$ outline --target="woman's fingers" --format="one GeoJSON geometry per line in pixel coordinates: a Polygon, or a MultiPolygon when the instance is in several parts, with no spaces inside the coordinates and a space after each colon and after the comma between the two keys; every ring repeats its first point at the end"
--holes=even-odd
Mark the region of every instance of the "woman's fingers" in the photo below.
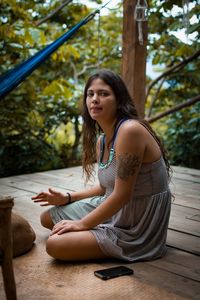
{"type": "Polygon", "coordinates": [[[62,221],[61,221],[55,225],[54,226],[51,235],[56,234],[60,235],[61,234],[68,232],[76,231],[80,231],[87,230],[82,224],[80,221],[76,220],[64,220],[62,221]]]}
{"type": "Polygon", "coordinates": [[[33,196],[31,198],[35,203],[42,202],[48,202],[46,205],[50,205],[48,204],[49,202],[51,194],[44,192],[40,192],[42,193],[37,194],[39,195],[33,196]]]}
{"type": "Polygon", "coordinates": [[[59,222],[54,225],[53,230],[61,227],[64,225],[64,221],[63,220],[59,222]]]}
{"type": "Polygon", "coordinates": [[[47,197],[48,194],[43,192],[40,193],[35,196],[30,197],[34,200],[35,199],[45,199],[43,198],[47,197]]]}
{"type": "Polygon", "coordinates": [[[51,235],[55,234],[59,234],[57,235],[64,233],[64,232],[68,232],[69,231],[66,227],[65,225],[65,227],[61,226],[63,227],[58,227],[52,230],[52,231],[51,235]]]}
{"type": "Polygon", "coordinates": [[[55,195],[60,194],[60,193],[56,191],[51,188],[48,189],[51,194],[55,195]]]}
{"type": "Polygon", "coordinates": [[[36,203],[39,202],[43,202],[45,200],[43,199],[34,199],[32,200],[36,203]]]}
{"type": "Polygon", "coordinates": [[[71,231],[65,227],[65,228],[60,229],[57,233],[59,235],[63,234],[64,233],[71,231]]]}
{"type": "Polygon", "coordinates": [[[45,202],[40,206],[57,205],[62,205],[66,204],[66,199],[64,194],[55,191],[50,188],[49,187],[49,192],[42,192],[35,196],[31,197],[34,202],[36,203],[41,202],[45,202]]]}
{"type": "Polygon", "coordinates": [[[42,202],[50,200],[48,198],[48,196],[44,196],[46,197],[42,197],[38,198],[40,197],[36,198],[32,198],[33,201],[36,202],[42,202]]]}
{"type": "Polygon", "coordinates": [[[43,199],[39,199],[35,200],[33,198],[33,202],[36,203],[43,203],[39,205],[42,206],[49,206],[50,205],[48,201],[48,200],[43,199]],[[45,203],[44,204],[44,202],[45,202],[45,203]]]}
{"type": "Polygon", "coordinates": [[[63,233],[71,231],[72,227],[70,223],[69,225],[67,221],[60,221],[60,222],[54,225],[51,235],[55,234],[59,234],[58,235],[63,233]]]}
{"type": "Polygon", "coordinates": [[[44,203],[46,204],[40,204],[40,206],[47,206],[52,205],[48,203],[44,203]]]}

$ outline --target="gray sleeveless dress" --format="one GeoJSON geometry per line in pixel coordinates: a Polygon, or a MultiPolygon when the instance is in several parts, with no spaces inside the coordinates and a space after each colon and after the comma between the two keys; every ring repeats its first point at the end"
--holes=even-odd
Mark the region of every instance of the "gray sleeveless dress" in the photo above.
{"type": "MultiPolygon", "coordinates": [[[[139,172],[133,195],[131,200],[115,214],[112,218],[90,230],[95,237],[101,249],[106,255],[131,262],[145,260],[152,260],[163,256],[166,251],[166,238],[170,213],[171,203],[171,195],[168,184],[168,179],[165,164],[162,156],[158,161],[148,164],[143,164],[139,172]]],[[[116,173],[116,161],[114,147],[111,150],[109,159],[106,164],[99,162],[98,176],[100,183],[106,190],[105,196],[95,197],[75,202],[65,206],[56,206],[50,209],[50,214],[54,223],[56,223],[64,219],[76,220],[82,218],[103,202],[113,191],[116,173]]]]}

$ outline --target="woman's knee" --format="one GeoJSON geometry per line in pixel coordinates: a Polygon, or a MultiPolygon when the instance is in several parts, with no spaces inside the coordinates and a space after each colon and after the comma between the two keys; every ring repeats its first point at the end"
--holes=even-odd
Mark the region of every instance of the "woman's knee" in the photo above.
{"type": "Polygon", "coordinates": [[[57,235],[53,235],[49,237],[46,242],[46,252],[51,256],[56,259],[59,259],[58,254],[59,254],[59,250],[58,243],[57,235]]]}
{"type": "Polygon", "coordinates": [[[48,209],[47,211],[45,211],[41,214],[40,219],[40,221],[43,227],[45,227],[49,229],[52,229],[54,225],[51,218],[49,211],[48,209]]]}
{"type": "Polygon", "coordinates": [[[46,243],[46,250],[49,255],[55,259],[68,261],[79,260],[98,259],[107,257],[100,249],[94,237],[91,232],[85,231],[80,232],[70,232],[59,235],[57,234],[51,235],[48,239],[46,243]]]}

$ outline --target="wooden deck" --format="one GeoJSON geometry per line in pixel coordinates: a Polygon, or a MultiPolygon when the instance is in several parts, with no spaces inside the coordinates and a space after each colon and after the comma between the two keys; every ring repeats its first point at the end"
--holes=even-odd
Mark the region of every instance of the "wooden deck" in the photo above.
{"type": "MultiPolygon", "coordinates": [[[[0,179],[0,194],[13,196],[16,200],[14,209],[27,219],[35,231],[37,236],[35,244],[30,252],[14,259],[14,269],[19,300],[48,299],[88,300],[92,299],[99,300],[122,300],[137,300],[150,299],[154,300],[167,299],[200,299],[200,225],[200,171],[178,167],[173,167],[174,171],[171,188],[175,195],[174,203],[173,201],[167,240],[168,252],[164,258],[149,262],[132,263],[128,266],[134,269],[134,276],[126,276],[107,281],[103,281],[94,276],[94,270],[123,264],[121,262],[112,260],[77,263],[61,263],[50,258],[45,251],[45,240],[50,232],[41,227],[39,220],[39,216],[43,208],[31,201],[31,196],[50,187],[56,188],[61,191],[72,191],[84,188],[81,167],[65,169],[10,177],[0,179]]],[[[2,277],[0,273],[0,299],[4,300],[5,296],[2,286],[2,277]]]]}

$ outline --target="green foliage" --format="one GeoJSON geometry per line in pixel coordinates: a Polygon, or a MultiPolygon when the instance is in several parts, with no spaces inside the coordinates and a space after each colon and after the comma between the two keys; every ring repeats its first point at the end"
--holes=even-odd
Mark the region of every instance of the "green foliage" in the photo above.
{"type": "MultiPolygon", "coordinates": [[[[186,42],[181,41],[178,37],[177,32],[182,32],[187,30],[187,24],[183,22],[183,1],[155,1],[150,1],[149,28],[149,57],[159,73],[159,75],[191,56],[199,50],[200,26],[200,7],[198,4],[199,1],[189,1],[189,13],[188,38],[186,42]]],[[[199,149],[200,140],[199,129],[199,104],[186,109],[182,110],[154,123],[156,130],[165,138],[165,143],[168,149],[171,162],[176,165],[181,165],[189,167],[198,168],[197,157],[199,149]]],[[[149,108],[152,99],[156,98],[152,112],[152,116],[156,115],[169,109],[194,97],[199,94],[199,89],[200,75],[199,71],[200,67],[200,60],[198,58],[188,63],[184,67],[171,72],[159,87],[161,80],[154,87],[149,96],[146,108],[149,108]]]]}
{"type": "Polygon", "coordinates": [[[171,164],[176,165],[200,169],[199,151],[200,147],[200,120],[199,116],[200,108],[200,102],[199,104],[194,105],[192,109],[185,109],[172,115],[166,122],[168,129],[164,135],[164,139],[165,143],[170,155],[170,160],[171,164]]]}
{"type": "MultiPolygon", "coordinates": [[[[0,176],[5,176],[64,167],[80,163],[81,158],[80,145],[81,126],[76,125],[80,118],[80,104],[82,96],[83,87],[88,76],[92,72],[98,67],[99,39],[97,34],[101,35],[101,67],[114,67],[115,71],[119,71],[118,61],[120,56],[119,46],[113,48],[113,44],[120,44],[121,23],[116,11],[110,14],[110,22],[108,16],[102,16],[101,30],[98,34],[98,17],[79,29],[75,36],[62,46],[20,85],[0,102],[0,176]],[[108,39],[107,31],[112,27],[111,22],[117,23],[116,31],[112,31],[108,39]],[[113,57],[108,54],[112,51],[113,57]]],[[[1,74],[22,62],[55,40],[79,22],[92,11],[87,6],[77,2],[66,6],[58,13],[40,25],[36,23],[45,17],[61,4],[60,0],[49,1],[23,0],[4,0],[0,5],[1,12],[0,21],[0,70],[1,74]]]]}
{"type": "Polygon", "coordinates": [[[38,136],[31,135],[26,132],[26,135],[14,134],[7,135],[1,133],[0,138],[1,142],[0,155],[0,176],[9,176],[13,174],[20,174],[46,170],[61,167],[59,168],[65,167],[63,163],[56,152],[55,148],[53,147],[38,136]]]}
{"type": "MultiPolygon", "coordinates": [[[[121,71],[122,44],[122,6],[110,11],[108,15],[102,15],[99,23],[98,16],[87,24],[79,29],[75,36],[62,46],[30,76],[19,86],[4,99],[0,101],[0,176],[5,176],[70,166],[81,162],[81,148],[80,144],[81,130],[80,106],[84,84],[89,75],[99,68],[110,68],[117,72],[121,71]]],[[[45,1],[47,0],[5,0],[0,2],[1,13],[0,20],[0,70],[1,74],[27,59],[53,41],[75,25],[92,11],[80,1],[72,2],[52,17],[39,25],[36,24],[61,4],[60,0],[45,1]]],[[[189,34],[196,32],[196,36],[192,39],[188,35],[188,43],[184,43],[177,38],[175,33],[179,30],[184,28],[182,9],[182,1],[166,1],[150,0],[148,57],[160,72],[182,61],[199,49],[200,17],[198,1],[191,1],[190,18],[195,16],[196,21],[189,25],[189,34]],[[172,15],[173,6],[179,7],[178,13],[172,15]]],[[[195,106],[167,118],[168,121],[157,122],[155,126],[161,128],[161,134],[166,137],[166,144],[170,151],[171,161],[175,164],[197,167],[195,160],[190,157],[196,157],[193,145],[199,148],[199,135],[196,131],[199,127],[198,114],[198,107],[195,106]],[[195,143],[185,143],[185,139],[189,137],[195,143]],[[181,154],[184,159],[180,160],[181,154]],[[172,134],[173,130],[176,134],[172,134]]],[[[182,69],[168,76],[159,93],[158,101],[154,105],[153,114],[166,110],[198,94],[200,78],[199,71],[199,60],[194,60],[182,69]]],[[[157,86],[151,92],[151,99],[155,95],[157,86]]],[[[103,3],[97,0],[90,2],[103,3]]],[[[148,98],[147,107],[150,103],[148,98]]]]}

